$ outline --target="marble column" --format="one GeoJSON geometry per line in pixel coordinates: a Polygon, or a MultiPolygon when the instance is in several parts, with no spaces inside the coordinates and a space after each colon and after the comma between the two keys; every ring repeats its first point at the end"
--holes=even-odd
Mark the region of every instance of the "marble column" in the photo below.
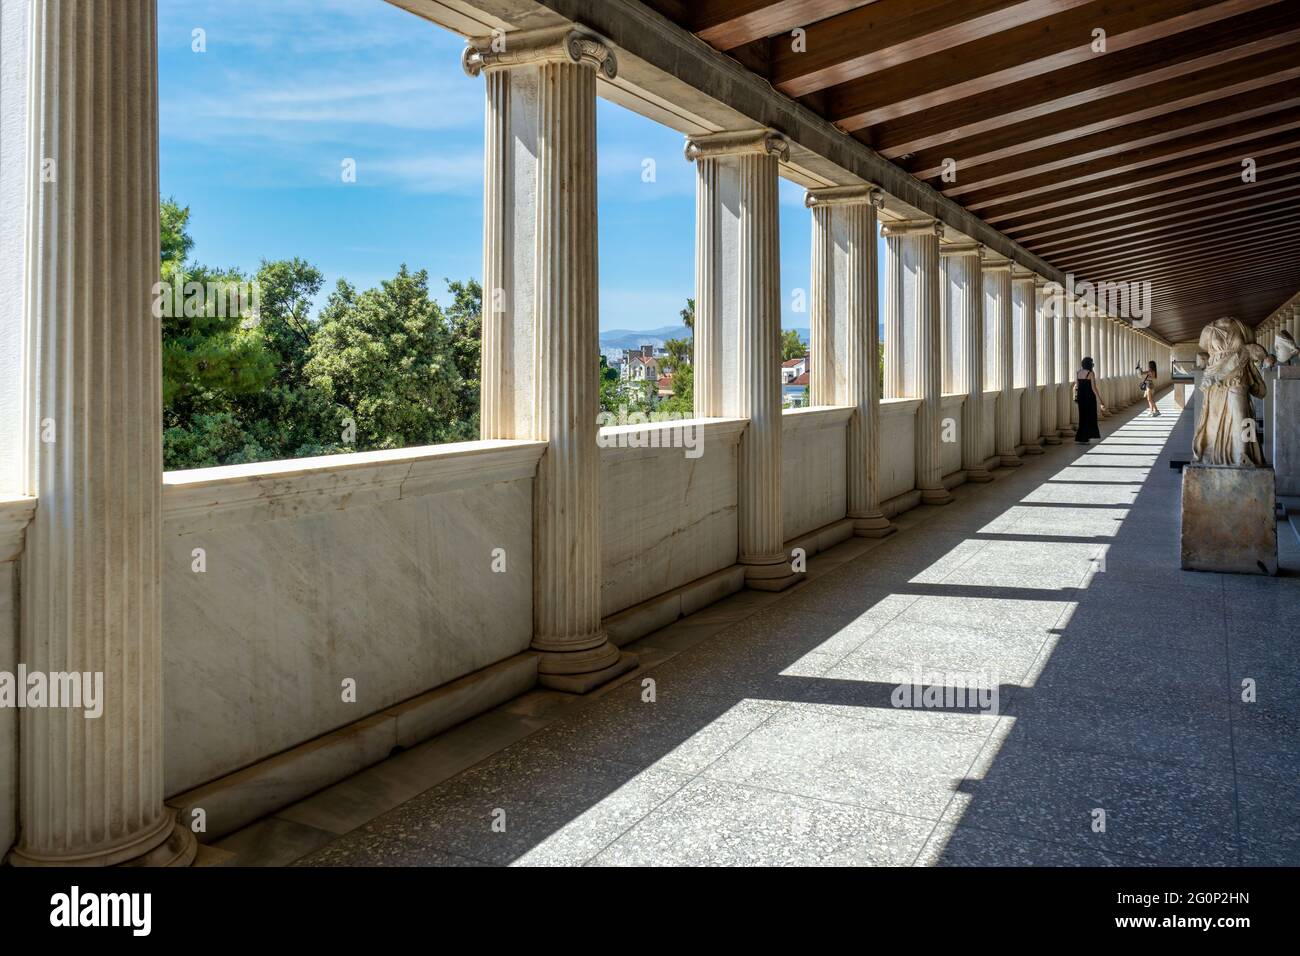
{"type": "Polygon", "coordinates": [[[1043,376],[1043,394],[1041,405],[1042,442],[1051,445],[1060,445],[1058,425],[1057,367],[1058,361],[1056,345],[1056,298],[1049,287],[1043,286],[1038,291],[1037,306],[1040,335],[1038,359],[1043,376]]]}
{"type": "Polygon", "coordinates": [[[954,390],[966,393],[962,408],[961,434],[962,450],[961,462],[968,482],[987,482],[993,479],[984,466],[983,372],[985,363],[984,348],[982,258],[985,248],[978,243],[954,243],[941,246],[944,287],[944,307],[946,312],[957,320],[953,327],[960,330],[960,337],[954,333],[952,346],[956,362],[956,378],[954,390]]]}
{"type": "Polygon", "coordinates": [[[768,129],[710,134],[688,140],[686,154],[697,166],[696,318],[695,327],[695,416],[748,418],[749,422],[740,443],[738,523],[739,527],[739,561],[745,568],[747,587],[762,590],[783,590],[798,579],[784,546],[781,487],[780,274],[779,270],[778,163],[788,156],[788,142],[768,129]]]}
{"type": "Polygon", "coordinates": [[[103,684],[100,717],[63,707],[28,708],[21,714],[19,841],[11,859],[17,865],[186,865],[195,858],[195,837],[163,803],[161,580],[162,575],[161,336],[151,297],[160,276],[156,16],[154,0],[31,0],[29,27],[28,191],[25,295],[28,494],[40,496],[22,560],[21,658],[30,673],[82,673],[103,684]]]}
{"type": "Polygon", "coordinates": [[[1017,467],[1023,463],[1015,451],[1019,438],[1014,429],[1013,404],[1015,400],[1014,385],[1011,261],[998,257],[988,257],[983,264],[982,277],[984,289],[984,313],[986,325],[996,328],[998,389],[995,444],[1000,466],[1017,467]]]}
{"type": "Polygon", "coordinates": [[[467,74],[485,76],[486,106],[481,438],[547,440],[534,485],[533,602],[533,649],[539,652],[539,682],[553,689],[584,693],[635,666],[635,658],[612,645],[601,625],[599,504],[598,385],[594,362],[599,350],[595,111],[597,71],[614,77],[617,65],[611,51],[596,39],[571,29],[516,32],[494,45],[492,37],[472,39],[461,60],[467,74]]]}
{"type": "Polygon", "coordinates": [[[1087,318],[1080,305],[1077,301],[1067,299],[1065,307],[1067,309],[1069,330],[1069,350],[1067,384],[1070,398],[1069,419],[1072,433],[1076,433],[1079,422],[1079,405],[1073,400],[1075,387],[1082,360],[1087,350],[1087,318]]]}
{"type": "Polygon", "coordinates": [[[1102,410],[1103,405],[1108,405],[1104,392],[1104,365],[1102,357],[1102,343],[1104,318],[1094,310],[1089,317],[1089,352],[1094,362],[1094,386],[1099,398],[1097,413],[1099,421],[1109,417],[1109,413],[1102,410]]]}
{"type": "Polygon", "coordinates": [[[1071,341],[1073,333],[1071,327],[1076,323],[1070,313],[1070,304],[1062,292],[1055,297],[1050,317],[1055,327],[1057,383],[1057,419],[1058,433],[1062,439],[1073,437],[1071,387],[1073,376],[1071,341]]]}
{"type": "Polygon", "coordinates": [[[933,219],[891,221],[882,228],[887,251],[886,273],[890,291],[886,298],[889,328],[912,330],[911,348],[893,349],[910,362],[912,377],[909,389],[921,402],[916,419],[916,488],[920,491],[922,504],[945,505],[953,500],[943,482],[941,454],[942,413],[940,264],[939,247],[943,226],[933,219]]]}
{"type": "Polygon", "coordinates": [[[1013,266],[1012,275],[1013,309],[1018,322],[1021,338],[1020,362],[1024,389],[1021,401],[1021,441],[1026,455],[1036,455],[1044,453],[1041,444],[1041,398],[1037,385],[1037,343],[1036,326],[1037,304],[1037,277],[1034,273],[1013,266]]]}
{"type": "Polygon", "coordinates": [[[879,400],[877,272],[877,213],[883,194],[869,185],[810,190],[805,200],[813,215],[811,294],[811,404],[852,406],[856,409],[848,424],[846,490],[847,516],[852,520],[856,536],[883,537],[897,529],[880,510],[878,485],[879,445],[879,400]]]}

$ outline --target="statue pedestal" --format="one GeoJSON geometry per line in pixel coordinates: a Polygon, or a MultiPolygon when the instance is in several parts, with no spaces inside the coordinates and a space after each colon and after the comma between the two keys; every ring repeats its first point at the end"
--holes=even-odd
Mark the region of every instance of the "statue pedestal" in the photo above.
{"type": "Polygon", "coordinates": [[[1300,495],[1300,366],[1279,366],[1274,371],[1274,376],[1270,382],[1270,414],[1266,435],[1273,464],[1276,471],[1276,490],[1279,495],[1300,495]]]}
{"type": "Polygon", "coordinates": [[[1275,575],[1277,570],[1276,504],[1274,468],[1250,468],[1189,464],[1182,471],[1181,565],[1183,569],[1208,571],[1275,575]]]}

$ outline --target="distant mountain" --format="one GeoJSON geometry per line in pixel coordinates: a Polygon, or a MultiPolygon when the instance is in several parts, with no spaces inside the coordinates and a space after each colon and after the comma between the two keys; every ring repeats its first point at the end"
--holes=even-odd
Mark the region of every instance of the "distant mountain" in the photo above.
{"type": "Polygon", "coordinates": [[[613,329],[600,331],[599,341],[601,349],[634,349],[644,345],[662,347],[668,339],[676,338],[690,340],[692,331],[683,325],[673,325],[653,329],[641,330],[613,329]]]}
{"type": "MultiPolygon", "coordinates": [[[[672,325],[645,330],[609,329],[600,332],[599,341],[602,351],[607,350],[636,349],[643,345],[662,347],[667,340],[674,338],[690,340],[692,336],[692,331],[683,325],[672,325]]],[[[806,328],[795,328],[804,344],[810,343],[810,330],[806,328]]]]}

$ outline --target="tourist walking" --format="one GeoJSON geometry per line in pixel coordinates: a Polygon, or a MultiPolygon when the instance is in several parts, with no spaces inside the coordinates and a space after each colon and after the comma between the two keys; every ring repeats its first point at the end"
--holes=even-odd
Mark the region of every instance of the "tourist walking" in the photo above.
{"type": "Polygon", "coordinates": [[[1156,362],[1152,360],[1143,374],[1140,386],[1147,400],[1150,417],[1159,417],[1161,414],[1156,405],[1155,400],[1156,382],[1158,375],[1156,362]]]}
{"type": "Polygon", "coordinates": [[[1098,409],[1105,410],[1105,405],[1101,401],[1095,389],[1094,361],[1090,356],[1082,359],[1081,368],[1076,374],[1075,391],[1075,399],[1079,409],[1079,422],[1075,437],[1077,443],[1087,445],[1091,439],[1101,439],[1098,423],[1098,409]]]}

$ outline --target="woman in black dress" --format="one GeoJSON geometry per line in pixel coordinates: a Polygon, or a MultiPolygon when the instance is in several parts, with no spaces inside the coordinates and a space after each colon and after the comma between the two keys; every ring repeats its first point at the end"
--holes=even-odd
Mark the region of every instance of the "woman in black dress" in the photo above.
{"type": "Polygon", "coordinates": [[[1095,376],[1093,372],[1094,363],[1091,357],[1085,357],[1081,362],[1082,367],[1076,375],[1076,401],[1079,407],[1079,422],[1075,437],[1077,443],[1087,445],[1092,438],[1100,439],[1100,434],[1097,417],[1099,405],[1104,412],[1105,406],[1101,402],[1094,388],[1095,376]]]}

